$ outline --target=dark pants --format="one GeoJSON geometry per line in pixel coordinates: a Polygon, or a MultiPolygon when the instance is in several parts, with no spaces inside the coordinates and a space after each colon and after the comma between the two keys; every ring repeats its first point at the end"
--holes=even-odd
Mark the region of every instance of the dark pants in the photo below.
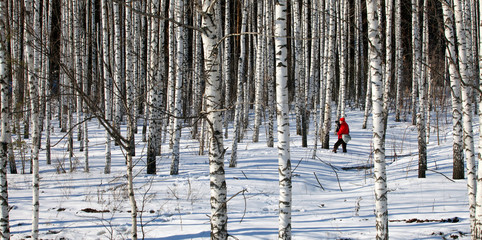
{"type": "Polygon", "coordinates": [[[337,139],[339,140],[335,143],[334,147],[334,151],[336,151],[341,144],[342,146],[343,152],[347,152],[346,146],[348,145],[342,140],[344,139],[337,139]]]}

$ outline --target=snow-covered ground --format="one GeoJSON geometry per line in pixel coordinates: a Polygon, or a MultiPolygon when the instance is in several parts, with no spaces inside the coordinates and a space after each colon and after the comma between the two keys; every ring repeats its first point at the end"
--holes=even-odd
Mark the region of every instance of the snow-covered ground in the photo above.
{"type": "MultiPolygon", "coordinates": [[[[348,145],[348,153],[333,153],[329,150],[317,148],[317,157],[313,159],[314,127],[310,129],[309,148],[301,148],[301,137],[295,135],[293,120],[291,124],[291,160],[293,171],[292,231],[294,239],[375,239],[374,186],[371,149],[371,116],[367,129],[362,129],[363,113],[359,111],[349,111],[346,118],[351,130],[352,141],[348,145]]],[[[451,124],[444,115],[439,122],[439,145],[435,126],[433,126],[428,149],[428,164],[427,179],[417,179],[417,128],[406,122],[396,123],[390,117],[386,143],[390,239],[469,239],[469,219],[466,180],[452,180],[452,151],[451,124]]],[[[113,148],[112,174],[104,175],[104,132],[96,121],[91,121],[89,132],[89,150],[90,172],[85,174],[83,154],[76,149],[74,160],[75,169],[71,172],[65,140],[60,141],[53,149],[51,166],[45,163],[45,150],[41,150],[40,171],[41,176],[40,213],[40,239],[130,239],[130,206],[127,198],[124,157],[118,146],[113,148]],[[60,173],[63,167],[67,173],[60,173]]],[[[199,142],[190,139],[189,128],[184,128],[181,146],[180,175],[170,176],[170,153],[167,143],[163,145],[162,156],[158,158],[157,175],[147,175],[145,167],[145,143],[140,140],[140,130],[137,136],[135,177],[136,199],[140,211],[138,222],[139,238],[150,239],[210,239],[209,215],[210,211],[210,199],[207,155],[198,155],[199,142]]],[[[229,138],[225,140],[226,177],[228,190],[228,212],[229,216],[228,231],[235,239],[277,239],[278,221],[278,192],[277,149],[266,147],[264,127],[258,143],[251,142],[251,129],[238,146],[238,168],[228,168],[233,134],[230,129],[229,138]]],[[[12,239],[26,239],[31,235],[32,183],[30,174],[8,174],[9,196],[12,239]]],[[[63,134],[55,127],[52,144],[62,138],[63,134]]],[[[336,135],[330,135],[330,146],[336,141],[336,135]]]]}

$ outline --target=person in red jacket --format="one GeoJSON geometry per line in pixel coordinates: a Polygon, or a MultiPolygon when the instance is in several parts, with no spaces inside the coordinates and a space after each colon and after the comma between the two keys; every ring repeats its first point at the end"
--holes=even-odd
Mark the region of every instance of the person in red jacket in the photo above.
{"type": "Polygon", "coordinates": [[[333,152],[336,153],[339,146],[342,145],[343,152],[347,152],[346,145],[347,147],[347,143],[343,141],[343,137],[342,139],[343,134],[349,134],[349,129],[348,125],[345,121],[345,118],[340,118],[339,123],[339,127],[337,131],[336,131],[338,136],[338,140],[335,144],[334,147],[333,152]]]}

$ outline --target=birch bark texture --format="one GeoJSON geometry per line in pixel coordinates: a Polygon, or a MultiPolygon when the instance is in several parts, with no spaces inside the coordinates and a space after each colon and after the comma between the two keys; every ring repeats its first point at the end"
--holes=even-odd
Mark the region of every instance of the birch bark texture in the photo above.
{"type": "Polygon", "coordinates": [[[458,73],[457,59],[455,42],[454,17],[452,9],[453,9],[453,4],[452,0],[444,0],[442,5],[443,9],[444,27],[444,32],[446,40],[446,49],[445,53],[447,62],[449,67],[450,85],[451,89],[452,111],[453,149],[453,172],[452,179],[464,179],[463,141],[462,116],[462,106],[461,95],[460,76],[458,73]]]}
{"type": "Polygon", "coordinates": [[[279,188],[279,224],[278,239],[283,240],[291,239],[291,213],[292,191],[291,172],[290,149],[289,115],[288,94],[288,89],[287,48],[287,4],[286,0],[280,0],[275,3],[275,26],[276,80],[276,104],[277,108],[278,156],[279,188]]]}
{"type": "Polygon", "coordinates": [[[245,69],[246,57],[245,45],[247,36],[241,33],[246,32],[247,26],[248,13],[247,8],[247,0],[242,0],[242,16],[241,20],[240,53],[238,60],[237,79],[237,91],[236,96],[237,96],[235,108],[234,125],[234,134],[233,138],[231,158],[229,167],[236,167],[237,163],[237,155],[238,143],[240,140],[242,126],[243,100],[243,93],[245,69]]]}
{"type": "MultiPolygon", "coordinates": [[[[482,167],[479,167],[477,174],[477,181],[476,206],[475,225],[473,230],[472,235],[476,239],[482,239],[482,167]]],[[[479,47],[479,61],[478,63],[480,68],[482,69],[482,51],[480,51],[482,44],[481,38],[482,36],[482,18],[479,18],[479,30],[478,35],[479,43],[478,41],[479,47]]],[[[482,127],[479,123],[479,140],[478,148],[479,152],[478,157],[478,166],[481,166],[482,162],[482,153],[481,155],[482,147],[482,133],[481,135],[482,127]]],[[[482,120],[482,110],[481,106],[482,102],[482,98],[480,95],[480,91],[482,91],[482,85],[480,81],[478,87],[479,92],[478,101],[479,106],[478,109],[479,122],[482,120]]],[[[479,78],[482,77],[482,72],[479,68],[479,78]]],[[[479,10],[482,6],[482,1],[479,1],[479,10]]]]}
{"type": "Polygon", "coordinates": [[[463,16],[464,15],[463,10],[464,5],[462,0],[454,0],[454,16],[456,28],[456,34],[458,42],[459,69],[461,78],[462,87],[461,87],[463,129],[463,136],[464,148],[466,163],[467,183],[469,203],[469,211],[471,223],[471,231],[474,231],[476,205],[475,201],[476,187],[476,171],[474,150],[473,131],[472,115],[471,86],[469,86],[472,76],[471,67],[469,66],[469,62],[466,38],[467,38],[465,29],[466,27],[463,16]]]}
{"type": "Polygon", "coordinates": [[[381,45],[379,23],[377,11],[381,6],[378,0],[367,0],[368,31],[369,44],[368,51],[369,74],[371,77],[373,113],[372,112],[373,121],[373,136],[374,158],[375,195],[376,235],[376,239],[381,240],[388,240],[388,218],[387,195],[387,180],[385,158],[384,140],[383,135],[384,135],[383,102],[382,62],[380,54],[381,50],[381,45]]]}
{"type": "MultiPolygon", "coordinates": [[[[10,119],[8,99],[9,86],[7,76],[7,44],[6,34],[2,34],[0,37],[0,71],[1,101],[0,126],[1,130],[0,137],[0,239],[10,239],[9,213],[8,196],[7,172],[8,150],[8,146],[10,139],[10,119]]],[[[7,7],[5,1],[0,1],[0,33],[6,33],[7,16],[7,7]]]]}
{"type": "Polygon", "coordinates": [[[227,228],[227,203],[226,201],[227,191],[224,166],[224,155],[225,151],[223,144],[222,103],[222,81],[219,69],[220,65],[218,56],[219,50],[217,44],[219,39],[218,33],[217,18],[222,16],[216,16],[216,11],[220,6],[219,2],[212,0],[204,0],[202,3],[202,27],[203,29],[202,36],[204,51],[204,61],[206,85],[205,94],[207,118],[209,125],[210,144],[209,149],[209,160],[211,203],[211,239],[227,239],[228,235],[227,228]]]}
{"type": "Polygon", "coordinates": [[[30,12],[30,20],[25,23],[29,24],[25,27],[32,29],[28,35],[28,42],[26,50],[26,53],[28,57],[29,77],[29,87],[31,110],[32,142],[31,146],[32,156],[32,185],[33,183],[32,192],[33,190],[32,201],[33,208],[32,217],[32,239],[38,239],[39,229],[39,183],[40,179],[39,174],[39,146],[38,142],[40,137],[39,108],[39,89],[38,84],[39,80],[38,76],[40,72],[40,52],[37,50],[40,49],[41,39],[37,37],[40,32],[40,24],[41,14],[39,10],[42,0],[38,0],[34,1],[26,1],[27,12],[30,12]]]}

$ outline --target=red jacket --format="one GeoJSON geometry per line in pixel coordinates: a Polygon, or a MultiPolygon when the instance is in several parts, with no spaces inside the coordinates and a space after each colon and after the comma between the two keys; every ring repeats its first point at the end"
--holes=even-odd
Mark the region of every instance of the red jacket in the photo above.
{"type": "Polygon", "coordinates": [[[343,134],[349,134],[349,128],[347,123],[346,122],[342,122],[340,125],[340,127],[337,133],[338,135],[338,139],[341,139],[343,134]]]}

